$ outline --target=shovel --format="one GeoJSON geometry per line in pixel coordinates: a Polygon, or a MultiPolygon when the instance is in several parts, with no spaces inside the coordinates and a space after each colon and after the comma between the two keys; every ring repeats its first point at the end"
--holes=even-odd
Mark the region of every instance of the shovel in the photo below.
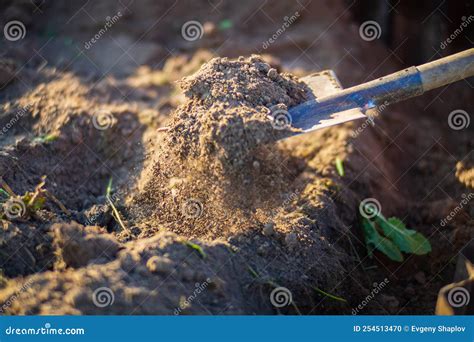
{"type": "Polygon", "coordinates": [[[385,106],[421,95],[427,91],[470,77],[474,75],[474,48],[418,66],[414,66],[372,81],[349,88],[343,89],[334,72],[329,70],[313,74],[301,79],[313,90],[314,98],[306,102],[292,108],[288,111],[289,117],[287,121],[291,122],[292,127],[302,130],[296,134],[305,133],[350,121],[366,118],[365,112],[369,109],[385,106]]]}

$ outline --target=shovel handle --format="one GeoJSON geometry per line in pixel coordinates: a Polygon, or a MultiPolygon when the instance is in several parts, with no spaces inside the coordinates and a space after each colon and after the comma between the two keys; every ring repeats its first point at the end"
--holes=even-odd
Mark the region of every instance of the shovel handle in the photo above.
{"type": "Polygon", "coordinates": [[[388,105],[421,95],[425,92],[469,77],[474,76],[474,48],[418,66],[414,66],[392,74],[371,81],[338,91],[336,93],[311,100],[290,109],[294,127],[309,131],[314,129],[315,125],[321,124],[321,118],[329,121],[331,114],[343,112],[352,109],[368,109],[383,105],[388,105]]]}
{"type": "Polygon", "coordinates": [[[317,99],[320,104],[329,103],[340,106],[340,110],[348,109],[357,107],[362,108],[377,106],[382,104],[386,105],[398,102],[403,100],[421,95],[425,92],[469,77],[474,76],[474,48],[456,54],[436,60],[432,62],[415,67],[414,66],[392,74],[358,85],[342,90],[336,94],[317,99]]]}
{"type": "Polygon", "coordinates": [[[462,52],[439,59],[432,62],[417,66],[417,68],[420,73],[424,92],[426,91],[440,87],[466,78],[474,76],[474,48],[472,48],[462,52]]]}

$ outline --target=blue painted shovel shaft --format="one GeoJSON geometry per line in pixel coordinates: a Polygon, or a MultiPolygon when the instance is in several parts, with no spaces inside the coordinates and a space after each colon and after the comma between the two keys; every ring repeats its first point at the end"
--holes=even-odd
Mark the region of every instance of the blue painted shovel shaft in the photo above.
{"type": "Polygon", "coordinates": [[[423,94],[423,86],[420,73],[416,67],[412,67],[402,71],[359,85],[340,91],[335,94],[314,100],[309,101],[292,108],[289,112],[291,116],[293,126],[300,129],[307,130],[320,123],[323,119],[327,120],[330,114],[344,111],[355,108],[364,109],[372,108],[381,105],[387,105],[423,94]]]}

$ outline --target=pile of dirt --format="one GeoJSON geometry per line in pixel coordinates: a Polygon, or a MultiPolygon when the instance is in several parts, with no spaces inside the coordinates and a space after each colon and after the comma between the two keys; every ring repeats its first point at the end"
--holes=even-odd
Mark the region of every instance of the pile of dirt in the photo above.
{"type": "Polygon", "coordinates": [[[58,255],[58,264],[55,269],[62,269],[67,267],[78,268],[85,266],[92,263],[106,263],[114,259],[121,246],[116,240],[107,234],[107,230],[94,226],[90,226],[84,227],[75,222],[68,224],[56,224],[52,226],[54,237],[55,248],[58,255]]]}
{"type": "MultiPolygon", "coordinates": [[[[247,160],[249,152],[260,144],[266,144],[291,133],[292,129],[289,122],[275,115],[286,113],[288,107],[304,102],[307,98],[305,85],[288,74],[280,74],[259,56],[254,56],[248,59],[240,58],[234,61],[223,58],[216,58],[208,62],[194,75],[183,79],[180,84],[189,100],[186,104],[178,109],[170,125],[169,136],[170,144],[175,152],[182,160],[189,157],[201,160],[201,164],[215,164],[216,158],[221,165],[215,172],[219,174],[224,173],[230,168],[240,168],[247,160]]],[[[286,119],[290,119],[288,113],[286,119]]]]}
{"type": "Polygon", "coordinates": [[[162,134],[151,165],[140,181],[142,192],[138,197],[134,213],[142,218],[160,223],[173,231],[191,237],[225,237],[231,232],[236,232],[240,225],[244,230],[252,219],[254,210],[264,208],[266,203],[280,200],[279,195],[287,190],[295,174],[293,163],[288,154],[275,144],[277,140],[297,132],[290,124],[289,108],[306,100],[310,90],[292,75],[280,73],[258,56],[234,60],[215,58],[203,65],[197,73],[182,80],[180,84],[188,100],[176,110],[171,118],[167,132],[162,134]],[[227,222],[225,211],[243,211],[232,217],[233,222],[227,222]],[[193,221],[194,230],[183,229],[182,220],[193,221]]]}
{"type": "MultiPolygon", "coordinates": [[[[129,230],[111,229],[111,205],[97,204],[73,215],[82,223],[99,224],[105,228],[83,226],[65,217],[58,217],[54,226],[44,226],[50,249],[54,251],[53,265],[22,281],[10,281],[0,295],[0,300],[7,303],[14,296],[20,296],[22,301],[6,305],[8,313],[103,313],[102,307],[93,301],[95,289],[108,288],[114,295],[114,304],[107,308],[109,313],[228,313],[272,312],[272,306],[265,294],[281,284],[289,287],[301,311],[315,303],[304,301],[313,286],[327,289],[339,285],[338,295],[343,295],[345,286],[341,285],[347,264],[353,263],[346,253],[331,243],[342,233],[331,197],[336,189],[331,172],[306,169],[304,157],[282,144],[274,144],[275,140],[292,130],[275,129],[270,109],[276,106],[283,111],[305,100],[309,90],[292,76],[280,74],[257,56],[240,60],[214,59],[194,75],[181,82],[189,100],[171,116],[168,131],[156,134],[156,151],[150,153],[151,160],[138,181],[140,191],[122,206],[118,204],[128,185],[118,186],[112,196],[129,230]],[[188,303],[197,288],[203,293],[195,303],[188,303]]],[[[344,136],[336,135],[331,150],[336,154],[344,150],[344,136]]],[[[341,304],[337,302],[322,306],[323,311],[340,310],[341,304]]],[[[332,155],[322,150],[317,158],[332,159],[332,155]]],[[[78,131],[87,130],[85,126],[77,125],[78,131]]],[[[306,145],[307,151],[314,150],[314,146],[306,145]]]]}
{"type": "MultiPolygon", "coordinates": [[[[75,224],[56,225],[57,240],[64,242],[65,234],[77,235],[68,251],[84,252],[84,256],[68,254],[76,261],[85,261],[85,256],[97,255],[99,243],[109,255],[112,251],[117,254],[113,260],[104,264],[97,258],[86,267],[68,268],[60,272],[44,272],[19,281],[14,287],[11,281],[0,293],[0,313],[21,314],[104,314],[104,312],[122,314],[182,314],[215,313],[243,314],[247,308],[242,305],[245,301],[236,275],[245,272],[243,266],[238,266],[236,272],[222,272],[217,265],[210,265],[202,260],[198,253],[192,252],[176,235],[168,233],[158,234],[152,238],[126,244],[117,253],[116,244],[112,235],[104,233],[99,234],[94,227],[85,227],[75,224]],[[82,247],[75,243],[81,241],[82,247]],[[103,241],[108,241],[104,246],[103,241]]],[[[225,247],[217,245],[206,251],[207,258],[215,260],[227,260],[229,253],[225,247]]]]}

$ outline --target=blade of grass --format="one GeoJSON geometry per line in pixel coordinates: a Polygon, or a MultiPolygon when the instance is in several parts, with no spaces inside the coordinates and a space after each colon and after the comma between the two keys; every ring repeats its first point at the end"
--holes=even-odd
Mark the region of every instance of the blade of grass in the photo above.
{"type": "Polygon", "coordinates": [[[340,158],[336,158],[336,159],[335,163],[338,174],[342,177],[345,175],[344,166],[343,167],[343,162],[340,158]]]}
{"type": "Polygon", "coordinates": [[[16,195],[13,191],[3,179],[4,178],[0,177],[0,184],[7,193],[11,196],[16,196],[16,195]]]}
{"type": "Polygon", "coordinates": [[[108,197],[110,196],[112,189],[112,185],[113,177],[110,177],[109,182],[107,184],[105,196],[108,197]]]}
{"type": "Polygon", "coordinates": [[[113,216],[117,222],[121,227],[124,230],[129,234],[131,234],[131,232],[126,226],[124,223],[118,210],[108,195],[106,198],[110,205],[112,209],[114,215],[113,216]]]}
{"type": "Polygon", "coordinates": [[[258,273],[249,265],[247,265],[249,273],[255,278],[259,278],[260,277],[258,273]]]}
{"type": "Polygon", "coordinates": [[[49,143],[54,141],[58,139],[59,137],[58,135],[52,134],[46,134],[48,135],[44,135],[34,138],[35,143],[36,142],[45,143],[49,143]]]}
{"type": "Polygon", "coordinates": [[[202,247],[197,244],[194,243],[189,241],[184,241],[184,244],[188,247],[198,252],[200,256],[204,259],[206,259],[207,256],[202,247]]]}
{"type": "Polygon", "coordinates": [[[322,290],[318,288],[313,286],[312,288],[319,293],[325,296],[334,300],[343,302],[347,303],[347,299],[346,301],[344,298],[333,295],[322,290]]]}
{"type": "Polygon", "coordinates": [[[121,227],[124,230],[130,235],[131,235],[131,231],[127,228],[123,221],[119,212],[112,200],[110,196],[110,195],[112,191],[112,182],[113,178],[111,177],[110,177],[106,190],[106,199],[110,205],[112,209],[113,213],[113,216],[116,221],[121,227]]]}

